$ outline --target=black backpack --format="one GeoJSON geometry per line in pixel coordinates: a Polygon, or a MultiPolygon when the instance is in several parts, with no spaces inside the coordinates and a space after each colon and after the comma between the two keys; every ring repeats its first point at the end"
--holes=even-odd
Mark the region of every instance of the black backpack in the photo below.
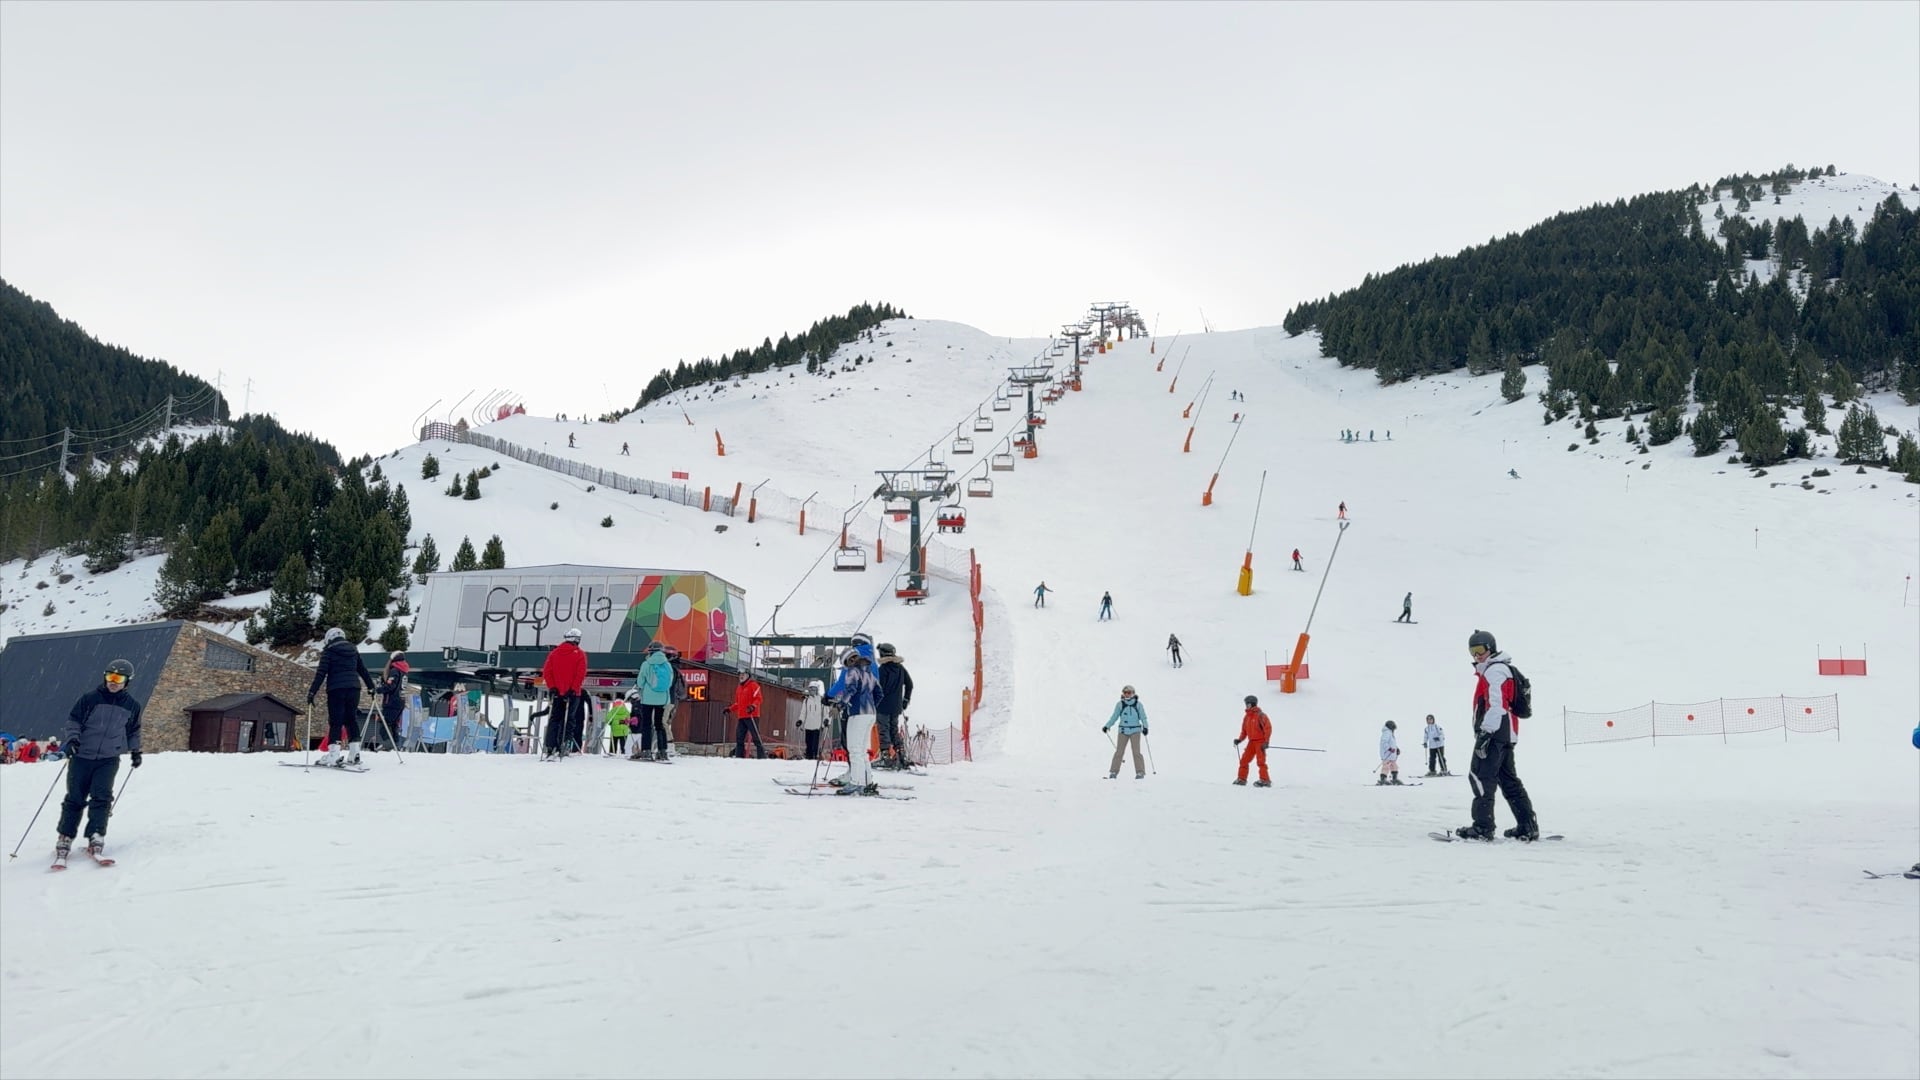
{"type": "Polygon", "coordinates": [[[687,684],[679,669],[675,669],[669,691],[670,701],[674,703],[679,703],[688,700],[689,694],[687,684]]]}
{"type": "Polygon", "coordinates": [[[1522,719],[1530,718],[1532,713],[1530,680],[1511,662],[1507,662],[1514,688],[1509,710],[1513,716],[1522,719]]]}

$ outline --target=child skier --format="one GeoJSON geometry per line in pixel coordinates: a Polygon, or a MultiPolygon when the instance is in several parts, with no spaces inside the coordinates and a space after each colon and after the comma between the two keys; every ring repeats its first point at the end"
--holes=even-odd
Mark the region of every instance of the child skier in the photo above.
{"type": "Polygon", "coordinates": [[[1254,787],[1270,787],[1271,783],[1266,756],[1267,747],[1271,737],[1272,729],[1270,720],[1257,705],[1257,696],[1247,695],[1244,699],[1246,710],[1243,716],[1241,734],[1233,741],[1237,748],[1243,741],[1248,744],[1240,757],[1238,775],[1234,782],[1235,786],[1245,786],[1247,782],[1249,765],[1257,760],[1259,777],[1254,787]]]}
{"type": "Polygon", "coordinates": [[[626,741],[630,734],[631,707],[624,697],[615,697],[605,712],[605,721],[609,730],[609,753],[616,755],[624,755],[626,750],[626,741]]]}
{"type": "Polygon", "coordinates": [[[1428,769],[1427,776],[1452,776],[1446,764],[1445,753],[1445,733],[1432,714],[1427,714],[1424,732],[1424,744],[1428,752],[1428,769]]]}
{"type": "Polygon", "coordinates": [[[1402,785],[1398,773],[1397,761],[1400,751],[1398,746],[1395,721],[1389,720],[1385,724],[1380,737],[1380,755],[1381,759],[1377,786],[1402,785]]]}

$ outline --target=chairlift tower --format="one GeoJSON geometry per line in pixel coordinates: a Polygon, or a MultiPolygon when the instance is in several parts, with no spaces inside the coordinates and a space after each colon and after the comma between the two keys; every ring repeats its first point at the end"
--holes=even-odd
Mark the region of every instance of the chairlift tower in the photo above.
{"type": "Polygon", "coordinates": [[[1024,386],[1026,390],[1026,414],[1025,419],[1023,456],[1030,458],[1037,457],[1036,419],[1036,407],[1034,397],[1034,387],[1050,380],[1052,364],[1033,364],[1019,367],[1010,367],[1008,381],[1014,384],[1024,386]]]}
{"type": "Polygon", "coordinates": [[[1072,365],[1070,378],[1076,385],[1081,377],[1081,340],[1088,335],[1090,328],[1083,324],[1071,324],[1062,326],[1061,335],[1072,342],[1072,365]]]}
{"type": "Polygon", "coordinates": [[[1117,315],[1130,306],[1124,302],[1093,303],[1090,310],[1098,317],[1100,325],[1100,332],[1099,339],[1103,341],[1107,340],[1107,328],[1110,323],[1118,329],[1121,324],[1117,315]]]}
{"type": "Polygon", "coordinates": [[[876,470],[882,482],[873,497],[889,500],[903,500],[909,503],[910,526],[905,587],[896,589],[896,597],[910,604],[923,602],[927,595],[921,524],[920,501],[928,499],[944,500],[954,493],[956,485],[951,482],[951,471],[944,467],[928,469],[876,470]]]}

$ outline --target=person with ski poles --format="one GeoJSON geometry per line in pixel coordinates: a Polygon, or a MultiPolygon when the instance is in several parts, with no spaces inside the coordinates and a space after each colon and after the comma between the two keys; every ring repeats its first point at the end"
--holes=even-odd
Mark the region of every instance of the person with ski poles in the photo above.
{"type": "Polygon", "coordinates": [[[757,721],[761,714],[763,699],[761,687],[749,671],[743,675],[728,711],[736,718],[736,739],[732,757],[745,758],[745,745],[747,738],[751,737],[755,747],[757,758],[764,758],[768,756],[757,729],[757,721]]]}
{"type": "Polygon", "coordinates": [[[1112,616],[1112,600],[1110,592],[1103,592],[1103,595],[1100,606],[1097,621],[1104,621],[1111,620],[1112,616]]]}
{"type": "Polygon", "coordinates": [[[64,868],[79,826],[83,807],[87,810],[87,852],[92,858],[104,859],[104,842],[113,802],[113,787],[121,753],[129,753],[132,768],[142,765],[141,736],[142,703],[127,691],[135,672],[129,660],[115,659],[106,666],[101,685],[81,696],[75,703],[63,728],[61,743],[66,755],[67,789],[56,828],[55,867],[64,868]]]}
{"type": "Polygon", "coordinates": [[[577,752],[580,744],[581,722],[575,716],[584,716],[585,707],[584,684],[588,666],[587,656],[580,646],[583,635],[579,628],[571,628],[565,632],[562,642],[551,650],[542,666],[542,678],[553,697],[553,705],[548,720],[545,755],[557,757],[569,752],[577,752]]]}
{"type": "Polygon", "coordinates": [[[1182,645],[1176,635],[1170,633],[1166,648],[1170,651],[1172,666],[1177,668],[1183,666],[1181,653],[1182,645]]]}
{"type": "Polygon", "coordinates": [[[1397,741],[1397,724],[1389,719],[1383,727],[1380,738],[1380,762],[1377,786],[1398,785],[1402,784],[1398,774],[1398,759],[1400,751],[1397,741]]]}
{"type": "Polygon", "coordinates": [[[1428,752],[1428,777],[1451,776],[1445,758],[1445,733],[1432,714],[1427,714],[1423,740],[1428,752]]]}
{"type": "Polygon", "coordinates": [[[1245,711],[1240,735],[1233,741],[1237,749],[1244,741],[1247,745],[1240,755],[1238,774],[1233,783],[1237,786],[1246,786],[1250,764],[1257,762],[1259,777],[1254,787],[1271,787],[1266,751],[1272,735],[1271,721],[1258,706],[1256,696],[1249,694],[1244,699],[1245,711]]]}
{"type": "Polygon", "coordinates": [[[1292,553],[1293,570],[1300,571],[1304,570],[1302,563],[1302,555],[1299,549],[1295,548],[1292,553]]]}
{"type": "Polygon", "coordinates": [[[1107,723],[1101,729],[1106,732],[1119,724],[1119,737],[1115,744],[1108,779],[1116,779],[1129,747],[1132,751],[1137,780],[1146,778],[1146,764],[1142,752],[1142,740],[1148,733],[1147,714],[1132,685],[1125,685],[1107,723]]]}
{"type": "Polygon", "coordinates": [[[846,716],[846,747],[849,769],[846,780],[837,795],[878,795],[878,785],[871,780],[868,746],[875,721],[880,684],[871,671],[869,657],[855,646],[847,650],[842,659],[843,668],[831,691],[834,701],[841,706],[846,716]]]}
{"type": "Polygon", "coordinates": [[[406,697],[406,680],[410,670],[404,651],[393,651],[380,681],[378,690],[381,714],[385,728],[384,741],[389,744],[386,749],[396,749],[406,697]]]}
{"type": "Polygon", "coordinates": [[[376,691],[375,683],[353,643],[347,639],[343,629],[335,627],[326,631],[321,657],[307,695],[307,703],[311,706],[324,682],[328,697],[328,736],[333,742],[328,751],[317,763],[324,766],[356,766],[360,764],[361,736],[359,717],[360,687],[363,683],[371,697],[376,691]]]}
{"type": "Polygon", "coordinates": [[[624,696],[615,696],[606,709],[605,720],[609,734],[608,753],[614,756],[624,756],[626,752],[626,744],[631,731],[630,722],[632,713],[630,704],[624,696]]]}
{"type": "Polygon", "coordinates": [[[1043,581],[1035,588],[1034,593],[1035,600],[1033,606],[1036,608],[1044,608],[1045,604],[1045,594],[1052,591],[1043,581]]]}

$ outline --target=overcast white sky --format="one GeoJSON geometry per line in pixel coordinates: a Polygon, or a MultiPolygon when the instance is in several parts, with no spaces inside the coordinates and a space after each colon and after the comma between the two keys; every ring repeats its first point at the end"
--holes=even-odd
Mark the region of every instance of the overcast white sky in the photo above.
{"type": "Polygon", "coordinates": [[[1920,182],[1920,3],[1288,4],[311,4],[27,3],[0,3],[0,275],[109,341],[223,382],[236,409],[250,404],[358,454],[410,442],[410,421],[435,401],[512,388],[537,412],[581,413],[631,403],[657,368],[750,345],[869,299],[1011,336],[1043,335],[1096,299],[1126,299],[1170,333],[1278,323],[1289,307],[1399,264],[1453,251],[1583,204],[1792,163],[1920,182]]]}

